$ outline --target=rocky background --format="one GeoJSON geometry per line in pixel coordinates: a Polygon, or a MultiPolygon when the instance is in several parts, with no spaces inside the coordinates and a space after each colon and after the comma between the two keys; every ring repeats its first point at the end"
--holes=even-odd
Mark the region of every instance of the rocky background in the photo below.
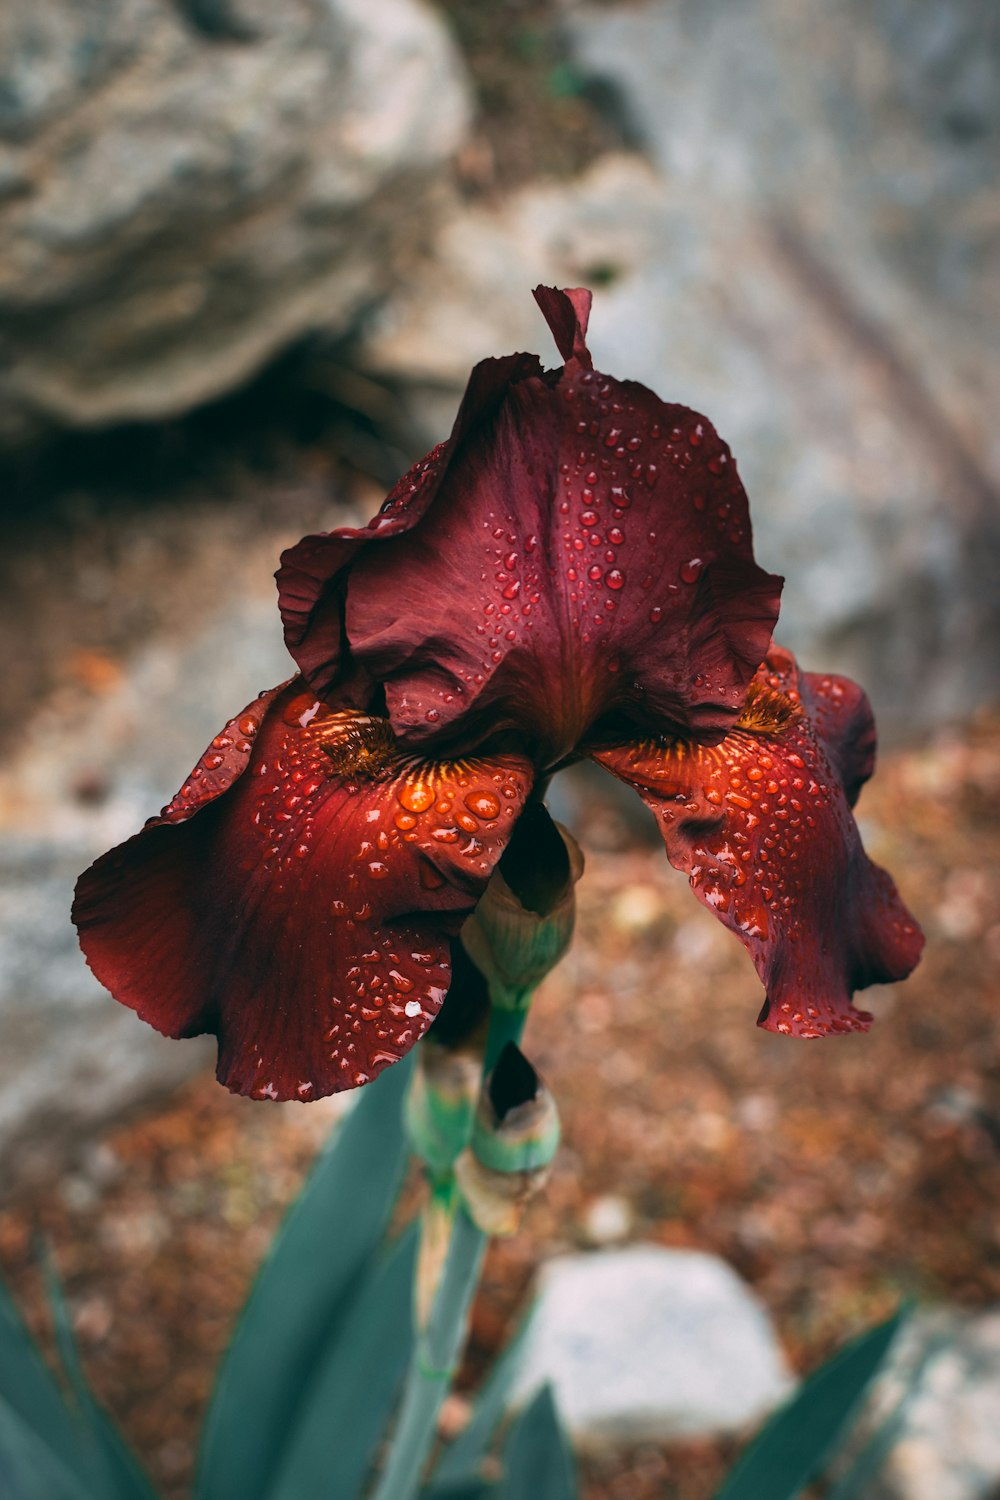
{"type": "MultiPolygon", "coordinates": [[[[985,854],[997,789],[986,772],[958,814],[956,757],[994,722],[973,720],[1000,697],[1000,450],[995,419],[1000,233],[1000,13],[986,0],[745,0],[658,0],[597,4],[543,0],[6,0],[0,14],[0,639],[5,668],[0,707],[0,1142],[3,1192],[31,1192],[101,1128],[204,1066],[212,1049],[164,1042],[104,996],[79,959],[67,912],[75,874],[163,803],[224,718],[288,671],[269,580],[278,551],[306,530],[366,517],[407,462],[446,433],[471,362],[518,346],[557,359],[529,294],[536,281],[593,286],[592,346],[597,364],[706,411],[733,446],[752,499],[759,560],[788,577],[779,635],[813,668],[848,671],[870,688],[886,744],[912,771],[915,801],[896,803],[898,817],[930,820],[940,866],[922,876],[932,938],[989,955],[998,930],[985,854]]],[[[590,783],[562,794],[584,833],[623,817],[590,783]]],[[[984,1042],[957,1084],[981,1107],[996,1059],[984,1042]]],[[[701,938],[687,936],[672,958],[697,979],[701,938]]],[[[980,1009],[992,1002],[986,964],[964,975],[980,1009]]]]}

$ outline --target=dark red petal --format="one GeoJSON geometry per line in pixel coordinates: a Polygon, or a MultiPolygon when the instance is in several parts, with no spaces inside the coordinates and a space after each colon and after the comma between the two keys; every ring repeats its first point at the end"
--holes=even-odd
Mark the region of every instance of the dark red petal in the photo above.
{"type": "Polygon", "coordinates": [[[538,298],[564,349],[573,352],[561,373],[519,378],[469,438],[451,446],[447,471],[437,483],[432,514],[384,547],[367,549],[351,566],[345,624],[353,656],[384,687],[394,728],[412,744],[454,739],[466,744],[499,727],[515,728],[534,742],[539,760],[552,762],[574,748],[598,717],[619,710],[647,729],[661,732],[665,724],[703,736],[720,735],[732,722],[771,637],[781,582],[753,562],[747,500],[728,449],[705,419],[681,406],[665,404],[646,388],[594,374],[585,355],[582,294],[543,290],[538,298]]]}
{"type": "Polygon", "coordinates": [[[533,295],[546,320],[561,355],[566,362],[575,359],[585,368],[592,368],[592,360],[586,344],[586,337],[593,296],[589,290],[580,288],[562,290],[538,285],[534,290],[533,295]]]}
{"type": "MultiPolygon", "coordinates": [[[[408,531],[420,521],[431,506],[463,441],[475,442],[477,431],[490,417],[511,384],[542,371],[536,356],[518,354],[481,362],[474,369],[448,441],[437,446],[399,480],[372,521],[363,528],[344,527],[325,534],[309,535],[283,553],[276,577],[286,645],[304,675],[316,692],[325,694],[351,677],[350,660],[344,649],[343,623],[347,570],[359,552],[373,542],[383,543],[408,531]]],[[[359,703],[364,694],[352,694],[359,703]]]]}
{"type": "Polygon", "coordinates": [[[169,807],[134,838],[97,861],[78,883],[74,915],[88,963],[112,993],[158,1029],[173,1037],[212,1032],[219,1038],[218,1076],[230,1089],[257,1097],[310,1099],[365,1082],[402,1055],[430,1026],[449,985],[449,939],[483,890],[527,795],[531,773],[525,761],[513,756],[450,765],[400,757],[386,722],[324,708],[299,680],[263,698],[230,723],[169,807]]]}
{"type": "Polygon", "coordinates": [[[774,651],[756,678],[738,727],[715,747],[678,743],[639,744],[597,754],[597,760],[636,788],[657,816],[671,863],[688,873],[694,893],[745,943],[768,993],[759,1024],[770,1030],[806,1037],[868,1029],[872,1017],[851,1005],[851,993],[870,984],[903,979],[916,964],[924,940],[888,874],[867,859],[845,794],[844,779],[856,778],[874,737],[863,694],[845,680],[798,674],[789,653],[774,651]]]}

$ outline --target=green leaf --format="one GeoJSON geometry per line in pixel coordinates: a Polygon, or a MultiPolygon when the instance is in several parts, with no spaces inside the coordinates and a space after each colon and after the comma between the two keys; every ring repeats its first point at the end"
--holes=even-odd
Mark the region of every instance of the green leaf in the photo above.
{"type": "Polygon", "coordinates": [[[504,1477],[497,1493],[498,1500],[575,1500],[578,1494],[572,1453],[558,1416],[551,1388],[545,1385],[514,1423],[504,1449],[504,1477]]]}
{"type": "Polygon", "coordinates": [[[476,1400],[471,1419],[463,1431],[445,1449],[434,1471],[435,1487],[460,1482],[468,1483],[476,1476],[506,1409],[510,1389],[520,1361],[524,1341],[531,1319],[529,1314],[492,1369],[476,1400]]]}
{"type": "Polygon", "coordinates": [[[399,1392],[413,1346],[412,1293],[418,1241],[417,1225],[413,1225],[364,1280],[337,1328],[336,1338],[318,1365],[303,1399],[273,1488],[268,1491],[269,1500],[300,1500],[306,1496],[323,1496],[325,1500],[357,1500],[399,1392]]]}
{"type": "Polygon", "coordinates": [[[84,1481],[94,1476],[93,1454],[88,1452],[79,1426],[56,1381],[46,1366],[5,1285],[0,1281],[0,1399],[5,1405],[4,1430],[16,1434],[25,1429],[33,1431],[54,1462],[84,1481]]]}
{"type": "Polygon", "coordinates": [[[420,1500],[492,1500],[497,1494],[497,1486],[481,1480],[467,1479],[461,1481],[435,1484],[421,1492],[420,1500]]]}
{"type": "Polygon", "coordinates": [[[768,1423],[732,1471],[714,1500],[793,1500],[829,1461],[860,1405],[868,1385],[881,1364],[909,1309],[901,1309],[895,1316],[854,1340],[804,1382],[797,1393],[768,1423]]]}
{"type": "Polygon", "coordinates": [[[46,1246],[42,1254],[47,1291],[63,1368],[76,1398],[79,1414],[93,1458],[89,1461],[103,1476],[100,1493],[109,1500],[154,1500],[155,1492],[134,1456],[125,1444],[112,1421],[91,1392],[81,1364],[69,1312],[51,1254],[46,1246]]]}
{"type": "Polygon", "coordinates": [[[4,1500],[106,1500],[106,1492],[101,1489],[99,1482],[89,1483],[79,1474],[73,1461],[67,1462],[55,1449],[6,1399],[0,1399],[0,1493],[4,1500]]]}
{"type": "Polygon", "coordinates": [[[259,1500],[266,1492],[319,1358],[337,1337],[337,1323],[360,1273],[370,1264],[385,1229],[401,1181],[406,1159],[406,1147],[400,1109],[413,1054],[364,1088],[356,1106],[338,1128],[288,1215],[260,1272],[222,1366],[206,1423],[195,1495],[203,1500],[219,1500],[238,1495],[241,1500],[259,1500]]]}

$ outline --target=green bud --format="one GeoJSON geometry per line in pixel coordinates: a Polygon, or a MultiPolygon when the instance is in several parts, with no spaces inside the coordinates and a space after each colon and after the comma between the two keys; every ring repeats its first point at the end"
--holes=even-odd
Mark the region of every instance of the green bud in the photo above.
{"type": "Polygon", "coordinates": [[[572,937],[575,915],[574,887],[583,870],[583,855],[570,833],[552,819],[541,803],[532,803],[522,813],[510,843],[475,910],[464,925],[460,934],[464,947],[488,983],[492,1005],[506,1010],[525,1007],[533,990],[565,954],[572,937]]]}
{"type": "Polygon", "coordinates": [[[405,1102],[405,1124],[412,1148],[435,1176],[448,1171],[470,1137],[480,1084],[481,1058],[470,1052],[448,1050],[428,1038],[420,1044],[416,1068],[405,1102]]]}
{"type": "Polygon", "coordinates": [[[494,1071],[484,1082],[475,1116],[469,1146],[455,1162],[455,1174],[469,1215],[484,1232],[495,1235],[510,1235],[519,1227],[527,1201],[544,1185],[559,1143],[560,1129],[555,1102],[530,1063],[513,1043],[507,1043],[494,1071]]]}

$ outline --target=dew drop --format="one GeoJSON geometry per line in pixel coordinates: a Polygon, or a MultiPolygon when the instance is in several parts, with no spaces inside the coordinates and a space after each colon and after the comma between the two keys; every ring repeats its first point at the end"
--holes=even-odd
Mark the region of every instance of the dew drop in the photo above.
{"type": "Polygon", "coordinates": [[[412,813],[423,813],[433,805],[436,799],[436,793],[428,784],[419,782],[408,783],[399,789],[398,800],[405,809],[412,813]]]}
{"type": "Polygon", "coordinates": [[[701,558],[695,557],[681,564],[679,571],[680,580],[687,584],[693,584],[698,580],[704,565],[701,558]]]}
{"type": "Polygon", "coordinates": [[[284,722],[289,725],[303,728],[315,718],[322,708],[322,703],[313,693],[299,694],[285,707],[282,716],[284,722]]]}
{"type": "Polygon", "coordinates": [[[610,569],[606,576],[605,581],[608,587],[613,590],[620,590],[623,586],[625,581],[624,574],[617,568],[610,569]]]}
{"type": "Polygon", "coordinates": [[[466,806],[477,817],[483,820],[494,819],[499,815],[501,808],[500,800],[489,791],[476,791],[468,795],[464,800],[466,806]]]}

